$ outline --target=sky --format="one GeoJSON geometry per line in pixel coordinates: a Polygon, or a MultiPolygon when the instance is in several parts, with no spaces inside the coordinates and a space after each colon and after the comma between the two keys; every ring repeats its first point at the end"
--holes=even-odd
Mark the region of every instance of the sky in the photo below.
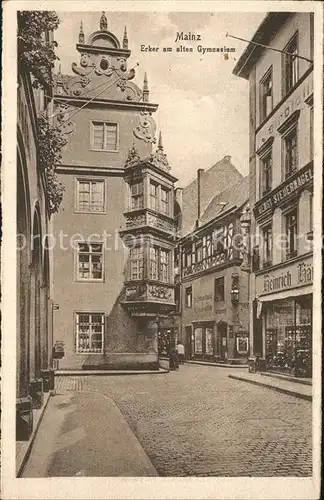
{"type": "MultiPolygon", "coordinates": [[[[108,23],[108,29],[122,41],[125,24],[128,32],[129,48],[132,52],[128,62],[129,69],[139,63],[134,81],[141,89],[145,72],[147,72],[150,95],[150,102],[160,104],[154,116],[158,130],[162,131],[164,150],[168,157],[172,172],[179,180],[179,186],[185,186],[194,179],[198,168],[208,169],[226,155],[231,156],[233,165],[244,175],[248,175],[248,127],[249,123],[248,102],[248,82],[231,74],[236,62],[246,47],[246,43],[226,37],[226,33],[250,40],[266,13],[186,12],[106,12],[108,23]],[[198,45],[205,47],[234,47],[236,51],[230,53],[227,61],[221,53],[211,52],[203,54],[197,50],[198,45]],[[201,39],[194,41],[175,41],[178,32],[199,34],[201,39]],[[140,49],[142,45],[159,47],[159,52],[145,52],[140,49]],[[175,52],[180,45],[193,48],[193,52],[175,52]],[[174,48],[170,54],[161,50],[165,46],[174,48]]],[[[59,45],[57,51],[60,61],[62,74],[72,73],[71,66],[73,62],[79,64],[79,54],[76,49],[80,24],[82,20],[86,40],[92,32],[98,30],[101,12],[58,12],[61,23],[55,34],[55,38],[59,45]]]]}

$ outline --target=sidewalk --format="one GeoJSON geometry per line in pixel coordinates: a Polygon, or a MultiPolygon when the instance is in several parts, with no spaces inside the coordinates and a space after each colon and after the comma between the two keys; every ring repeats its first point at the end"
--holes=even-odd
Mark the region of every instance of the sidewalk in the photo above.
{"type": "Polygon", "coordinates": [[[157,370],[55,370],[55,376],[111,376],[126,375],[157,374],[164,374],[169,372],[169,370],[161,367],[157,370]]]}
{"type": "MultiPolygon", "coordinates": [[[[248,364],[239,364],[221,363],[205,361],[194,360],[190,360],[186,359],[184,363],[192,364],[196,364],[210,366],[228,368],[232,368],[236,369],[239,368],[244,368],[244,369],[248,368],[248,364]]],[[[169,361],[169,357],[162,356],[158,358],[160,359],[159,360],[169,361]]]]}
{"type": "Polygon", "coordinates": [[[100,393],[84,391],[68,392],[59,388],[57,394],[50,398],[38,430],[29,458],[23,471],[21,477],[76,477],[80,476],[97,477],[117,476],[130,477],[145,477],[158,475],[150,460],[113,400],[100,393]]]}
{"type": "Polygon", "coordinates": [[[264,375],[260,373],[241,373],[238,375],[229,374],[228,377],[236,380],[246,382],[264,387],[293,396],[310,401],[312,401],[312,386],[304,383],[305,382],[300,383],[296,380],[292,381],[292,380],[282,378],[275,375],[273,377],[269,374],[264,375]]]}
{"type": "Polygon", "coordinates": [[[44,393],[44,402],[42,408],[33,411],[33,430],[29,440],[27,441],[16,441],[16,474],[18,478],[29,456],[39,426],[49,400],[51,396],[51,392],[46,392],[48,393],[44,393]]]}

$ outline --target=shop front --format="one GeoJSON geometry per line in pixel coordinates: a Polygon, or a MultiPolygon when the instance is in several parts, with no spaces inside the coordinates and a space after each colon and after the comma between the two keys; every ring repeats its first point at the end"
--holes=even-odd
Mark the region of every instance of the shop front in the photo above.
{"type": "Polygon", "coordinates": [[[261,294],[258,298],[259,303],[258,314],[261,320],[263,341],[263,355],[266,361],[266,370],[289,374],[294,376],[310,378],[312,374],[312,308],[313,304],[312,297],[312,263],[311,258],[290,266],[284,271],[276,271],[258,278],[260,286],[263,280],[263,290],[270,290],[277,286],[281,288],[277,293],[261,294]],[[300,269],[309,270],[308,274],[301,275],[300,269]]]}
{"type": "Polygon", "coordinates": [[[194,323],[194,341],[193,346],[194,350],[193,354],[195,358],[200,359],[213,360],[215,353],[215,335],[214,322],[206,322],[202,323],[194,323]]]}

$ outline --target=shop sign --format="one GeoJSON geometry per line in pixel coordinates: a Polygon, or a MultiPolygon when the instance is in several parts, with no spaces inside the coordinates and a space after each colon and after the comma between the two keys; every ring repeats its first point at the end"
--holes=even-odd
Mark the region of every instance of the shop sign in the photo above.
{"type": "Polygon", "coordinates": [[[305,188],[305,187],[313,182],[313,164],[308,164],[299,170],[292,176],[271,192],[267,197],[263,198],[255,204],[254,211],[255,217],[256,219],[271,212],[282,203],[286,201],[292,196],[298,193],[305,188]]]}
{"type": "Polygon", "coordinates": [[[281,269],[256,277],[256,282],[257,294],[260,296],[272,293],[295,288],[307,285],[311,285],[313,281],[313,264],[311,256],[310,258],[291,265],[284,270],[281,269]]]}
{"type": "Polygon", "coordinates": [[[213,294],[209,293],[207,294],[195,297],[194,307],[195,311],[199,312],[210,311],[212,310],[212,295],[213,294]]]}
{"type": "Polygon", "coordinates": [[[216,315],[222,315],[226,314],[227,309],[225,308],[223,309],[216,309],[215,312],[216,315]]]}

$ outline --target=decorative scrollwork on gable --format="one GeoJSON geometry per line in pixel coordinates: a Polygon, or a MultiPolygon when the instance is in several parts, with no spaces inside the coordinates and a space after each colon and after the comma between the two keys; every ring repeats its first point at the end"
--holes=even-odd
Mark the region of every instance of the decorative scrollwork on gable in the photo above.
{"type": "Polygon", "coordinates": [[[156,143],[155,135],[156,129],[156,125],[150,113],[146,111],[141,111],[140,114],[138,123],[136,127],[134,128],[133,133],[137,138],[149,143],[156,143]]]}
{"type": "Polygon", "coordinates": [[[63,134],[71,134],[75,129],[75,124],[70,118],[71,113],[74,111],[74,108],[65,104],[60,104],[58,108],[57,114],[56,117],[57,123],[57,127],[61,132],[63,134]]]}

